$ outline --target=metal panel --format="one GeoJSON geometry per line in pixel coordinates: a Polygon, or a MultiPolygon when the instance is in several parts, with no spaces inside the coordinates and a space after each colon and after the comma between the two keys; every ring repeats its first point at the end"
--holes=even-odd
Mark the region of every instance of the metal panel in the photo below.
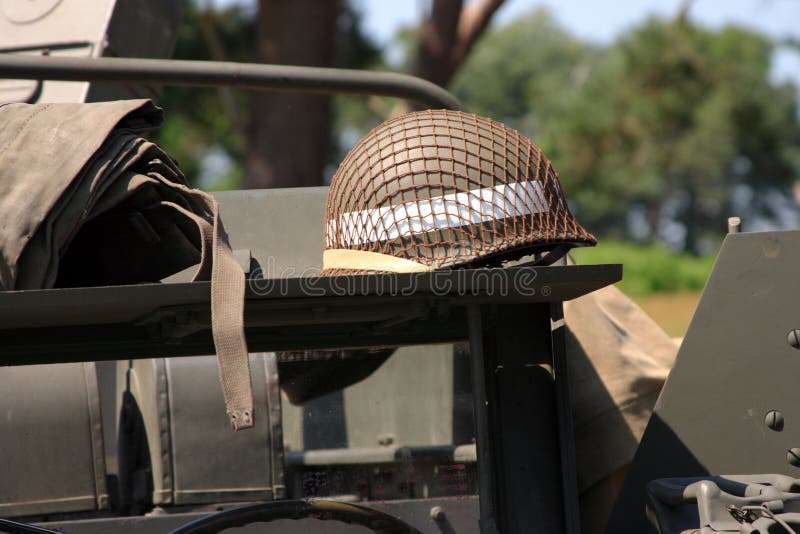
{"type": "Polygon", "coordinates": [[[470,349],[473,360],[473,389],[475,404],[482,532],[558,534],[565,532],[577,532],[577,502],[568,502],[578,496],[564,491],[565,482],[574,486],[567,464],[561,457],[561,439],[566,451],[574,450],[570,443],[572,435],[559,432],[559,419],[571,422],[571,413],[560,404],[556,382],[566,378],[555,375],[554,346],[563,343],[563,339],[552,335],[551,310],[548,305],[518,304],[498,307],[494,310],[475,307],[470,312],[470,349]]]}
{"type": "Polygon", "coordinates": [[[171,503],[173,499],[173,480],[169,420],[168,392],[164,358],[132,361],[122,361],[117,364],[125,379],[118,381],[121,390],[116,397],[126,404],[120,410],[121,416],[118,443],[119,473],[122,505],[125,509],[135,504],[145,508],[151,502],[158,504],[171,503]]]}
{"type": "Polygon", "coordinates": [[[301,406],[292,405],[288,401],[283,404],[285,442],[292,451],[326,448],[324,443],[333,443],[340,447],[367,447],[388,443],[412,446],[458,444],[453,441],[453,376],[454,358],[451,345],[427,345],[400,348],[391,358],[370,376],[338,393],[310,401],[301,406]],[[303,427],[311,424],[323,427],[324,434],[316,430],[303,433],[303,427]],[[321,424],[322,419],[338,418],[331,424],[321,424]]]}
{"type": "Polygon", "coordinates": [[[220,217],[224,222],[233,249],[249,249],[261,270],[262,278],[281,278],[307,276],[319,273],[322,266],[324,211],[328,188],[324,187],[219,192],[214,194],[220,205],[220,217]]]}
{"type": "Polygon", "coordinates": [[[800,445],[800,388],[796,385],[800,371],[800,351],[792,344],[791,333],[800,327],[797,311],[800,287],[797,283],[797,267],[800,263],[800,231],[729,234],[726,238],[678,354],[676,362],[650,420],[607,528],[608,533],[644,533],[656,531],[645,518],[645,484],[657,478],[702,476],[729,473],[775,473],[798,477],[800,470],[787,460],[787,452],[800,445]],[[772,409],[782,412],[784,426],[770,428],[767,417],[772,409]]]}
{"type": "Polygon", "coordinates": [[[459,444],[453,442],[452,430],[453,374],[453,355],[451,345],[435,345],[429,346],[402,348],[368,379],[345,390],[343,395],[347,418],[346,425],[349,447],[362,447],[376,445],[382,442],[414,446],[459,444]]]}
{"type": "Polygon", "coordinates": [[[6,368],[0,372],[0,458],[2,465],[0,479],[0,516],[15,516],[96,510],[108,507],[103,449],[102,425],[94,363],[78,363],[6,368]]]}
{"type": "MultiPolygon", "coordinates": [[[[582,266],[461,270],[426,273],[360,275],[256,281],[251,282],[246,301],[245,325],[251,351],[345,347],[393,346],[466,340],[466,309],[470,304],[489,303],[553,302],[577,297],[621,279],[620,265],[582,266]]],[[[0,292],[0,336],[5,340],[0,349],[0,365],[206,354],[214,353],[210,329],[209,282],[0,292]]]]}
{"type": "Polygon", "coordinates": [[[130,389],[141,411],[146,431],[153,477],[152,502],[157,505],[172,504],[176,505],[240,501],[267,500],[283,495],[282,448],[280,434],[272,436],[279,407],[272,406],[268,400],[268,379],[271,383],[274,401],[277,391],[275,354],[251,354],[251,368],[255,407],[264,422],[249,432],[230,432],[225,414],[218,408],[223,405],[216,360],[213,356],[176,359],[141,360],[133,362],[128,372],[130,389]]]}
{"type": "MultiPolygon", "coordinates": [[[[0,52],[28,55],[48,55],[61,58],[97,58],[105,55],[154,58],[170,56],[174,47],[180,15],[180,2],[173,0],[30,0],[0,0],[0,52]]],[[[157,96],[153,90],[130,84],[126,86],[81,82],[46,81],[41,83],[31,80],[0,80],[0,102],[36,101],[41,102],[75,102],[109,100],[124,98],[157,96]]]]}

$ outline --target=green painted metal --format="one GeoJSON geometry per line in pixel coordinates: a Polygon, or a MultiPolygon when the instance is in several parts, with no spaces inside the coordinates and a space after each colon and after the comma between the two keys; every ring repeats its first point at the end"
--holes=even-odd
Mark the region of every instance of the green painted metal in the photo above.
{"type": "Polygon", "coordinates": [[[120,83],[179,85],[198,87],[225,86],[251,90],[303,92],[312,93],[376,95],[398,97],[422,103],[438,109],[463,109],[458,99],[444,89],[423,79],[398,73],[361,71],[344,69],[225,62],[118,58],[35,57],[7,55],[0,57],[0,79],[31,79],[75,81],[96,81],[120,83]]]}
{"type": "Polygon", "coordinates": [[[729,234],[725,240],[682,344],[675,364],[648,425],[606,531],[610,534],[656,532],[645,516],[645,485],[650,481],[661,478],[751,473],[785,474],[797,478],[800,471],[787,460],[787,451],[800,445],[800,392],[796,380],[800,373],[800,352],[790,343],[789,334],[799,327],[797,269],[800,264],[800,231],[773,232],[729,234]],[[781,412],[784,422],[781,432],[770,429],[764,419],[773,409],[781,412]]]}

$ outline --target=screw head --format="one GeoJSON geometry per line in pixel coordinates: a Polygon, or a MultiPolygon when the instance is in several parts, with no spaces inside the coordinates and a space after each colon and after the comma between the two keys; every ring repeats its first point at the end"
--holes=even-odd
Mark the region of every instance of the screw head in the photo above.
{"type": "Polygon", "coordinates": [[[800,467],[800,448],[796,447],[787,450],[787,460],[789,464],[795,467],[800,467]]]}
{"type": "Polygon", "coordinates": [[[439,506],[433,506],[430,511],[430,515],[431,519],[437,522],[445,520],[445,513],[443,509],[439,506]]]}
{"type": "Polygon", "coordinates": [[[769,410],[765,416],[765,425],[771,430],[778,432],[782,431],[784,426],[784,417],[782,413],[778,410],[769,410]]]}
{"type": "Polygon", "coordinates": [[[796,349],[800,349],[800,330],[794,329],[788,332],[787,339],[789,345],[796,349]]]}

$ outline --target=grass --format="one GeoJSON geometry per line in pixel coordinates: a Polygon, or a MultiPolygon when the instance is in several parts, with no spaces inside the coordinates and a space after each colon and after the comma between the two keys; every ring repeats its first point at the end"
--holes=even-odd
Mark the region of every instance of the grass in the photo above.
{"type": "Polygon", "coordinates": [[[680,338],[684,337],[702,291],[682,291],[671,293],[657,293],[644,297],[635,298],[636,303],[651,317],[652,317],[667,334],[675,338],[680,338]]]}
{"type": "Polygon", "coordinates": [[[622,291],[634,298],[640,298],[659,293],[694,291],[702,290],[709,275],[715,259],[715,255],[699,257],[673,252],[664,246],[656,244],[644,245],[634,245],[616,241],[606,241],[593,248],[574,249],[571,253],[578,263],[586,264],[609,263],[623,263],[623,279],[618,285],[622,291]]]}
{"type": "Polygon", "coordinates": [[[683,337],[715,260],[715,254],[699,258],[685,254],[674,253],[662,245],[636,245],[612,241],[604,241],[595,248],[574,249],[571,253],[578,263],[586,264],[597,263],[623,263],[623,279],[618,285],[622,291],[632,298],[672,337],[683,337]]]}

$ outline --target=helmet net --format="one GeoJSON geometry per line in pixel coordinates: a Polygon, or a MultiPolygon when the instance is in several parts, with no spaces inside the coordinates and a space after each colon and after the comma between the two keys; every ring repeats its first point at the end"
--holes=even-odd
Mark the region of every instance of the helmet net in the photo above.
{"type": "MultiPolygon", "coordinates": [[[[443,110],[430,110],[406,114],[387,121],[370,132],[347,154],[332,180],[326,206],[325,248],[363,250],[411,260],[436,269],[495,265],[533,253],[573,246],[596,245],[596,239],[580,226],[571,214],[559,183],[558,175],[540,149],[518,131],[496,121],[468,113],[443,110]]],[[[326,269],[325,274],[336,274],[336,270],[326,269]]]]}

